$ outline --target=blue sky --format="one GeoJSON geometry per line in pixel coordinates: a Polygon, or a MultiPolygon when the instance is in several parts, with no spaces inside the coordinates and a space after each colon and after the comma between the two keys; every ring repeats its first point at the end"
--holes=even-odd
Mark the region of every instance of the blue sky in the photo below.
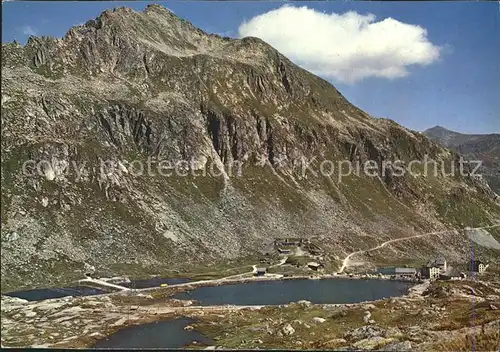
{"type": "MultiPolygon", "coordinates": [[[[374,14],[377,22],[389,17],[406,24],[417,25],[427,30],[426,37],[432,44],[441,48],[439,59],[429,65],[411,65],[407,67],[409,74],[405,77],[390,79],[382,77],[367,77],[355,82],[346,82],[334,77],[324,76],[333,84],[353,103],[374,116],[391,118],[411,129],[421,130],[438,125],[461,132],[472,133],[500,132],[500,4],[493,2],[338,2],[289,2],[293,7],[305,6],[318,12],[343,14],[348,11],[354,11],[361,15],[374,14]]],[[[24,44],[30,34],[62,37],[71,26],[80,24],[98,16],[103,10],[119,6],[127,6],[137,10],[141,10],[150,2],[3,2],[2,42],[17,40],[24,44]]],[[[191,2],[169,1],[161,3],[179,15],[206,31],[236,37],[240,34],[238,30],[243,22],[282,6],[285,1],[265,2],[191,2]]]]}

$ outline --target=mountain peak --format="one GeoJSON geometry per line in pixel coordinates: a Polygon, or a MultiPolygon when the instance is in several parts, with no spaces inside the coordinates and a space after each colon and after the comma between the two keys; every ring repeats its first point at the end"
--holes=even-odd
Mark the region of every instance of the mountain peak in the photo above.
{"type": "Polygon", "coordinates": [[[151,4],[147,5],[144,11],[145,13],[152,12],[164,13],[169,14],[173,14],[173,12],[164,6],[154,3],[155,4],[151,4]]]}
{"type": "Polygon", "coordinates": [[[444,146],[468,157],[474,160],[481,160],[483,164],[481,171],[490,186],[495,192],[500,193],[500,183],[498,157],[500,154],[500,134],[490,133],[492,134],[468,134],[452,131],[440,126],[435,126],[423,132],[423,134],[444,146]]]}
{"type": "Polygon", "coordinates": [[[438,125],[435,126],[430,128],[424,131],[424,132],[433,131],[451,131],[442,126],[438,125]]]}
{"type": "Polygon", "coordinates": [[[451,130],[439,125],[429,128],[422,132],[425,134],[431,136],[450,136],[461,135],[458,132],[451,130]]]}

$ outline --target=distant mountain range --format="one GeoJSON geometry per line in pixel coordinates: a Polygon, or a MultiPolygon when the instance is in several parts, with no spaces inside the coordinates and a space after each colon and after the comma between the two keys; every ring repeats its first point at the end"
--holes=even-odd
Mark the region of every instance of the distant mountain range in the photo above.
{"type": "Polygon", "coordinates": [[[438,142],[445,147],[452,149],[466,156],[470,159],[483,160],[483,165],[482,172],[490,186],[497,194],[500,194],[500,134],[496,133],[490,134],[464,134],[448,130],[440,126],[436,126],[425,131],[424,134],[428,137],[438,142]]]}

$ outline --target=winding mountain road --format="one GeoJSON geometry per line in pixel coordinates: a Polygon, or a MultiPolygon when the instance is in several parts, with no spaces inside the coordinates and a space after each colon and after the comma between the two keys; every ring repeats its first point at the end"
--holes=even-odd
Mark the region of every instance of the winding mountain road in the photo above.
{"type": "Polygon", "coordinates": [[[101,280],[97,279],[94,279],[89,277],[89,278],[82,279],[78,281],[79,284],[83,284],[88,283],[95,284],[99,286],[106,287],[114,289],[118,291],[127,291],[131,290],[129,288],[118,285],[101,280]]]}
{"type": "MultiPolygon", "coordinates": [[[[341,267],[337,274],[341,274],[349,265],[349,263],[353,256],[360,254],[369,252],[377,250],[382,248],[388,245],[393,243],[412,239],[441,234],[452,231],[453,230],[446,230],[442,231],[432,232],[411,236],[393,239],[385,242],[372,248],[365,250],[361,250],[354,252],[350,254],[344,259],[341,267]]],[[[491,225],[483,227],[473,228],[467,230],[476,230],[500,227],[500,224],[491,225]]]]}

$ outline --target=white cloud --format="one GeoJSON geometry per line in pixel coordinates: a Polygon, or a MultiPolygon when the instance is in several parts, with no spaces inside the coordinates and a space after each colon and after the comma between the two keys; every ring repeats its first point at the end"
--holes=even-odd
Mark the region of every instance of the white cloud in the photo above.
{"type": "Polygon", "coordinates": [[[239,28],[239,35],[258,37],[267,42],[296,63],[313,73],[347,83],[353,83],[368,77],[379,77],[393,79],[407,76],[411,65],[429,65],[439,59],[441,48],[428,41],[426,29],[420,26],[404,23],[391,18],[387,18],[377,22],[374,14],[362,15],[351,11],[343,14],[323,13],[307,7],[296,7],[285,5],[282,7],[257,16],[241,24],[239,28]]]}
{"type": "Polygon", "coordinates": [[[20,29],[23,34],[30,36],[35,36],[37,35],[37,31],[30,26],[28,25],[21,27],[20,29]]]}

